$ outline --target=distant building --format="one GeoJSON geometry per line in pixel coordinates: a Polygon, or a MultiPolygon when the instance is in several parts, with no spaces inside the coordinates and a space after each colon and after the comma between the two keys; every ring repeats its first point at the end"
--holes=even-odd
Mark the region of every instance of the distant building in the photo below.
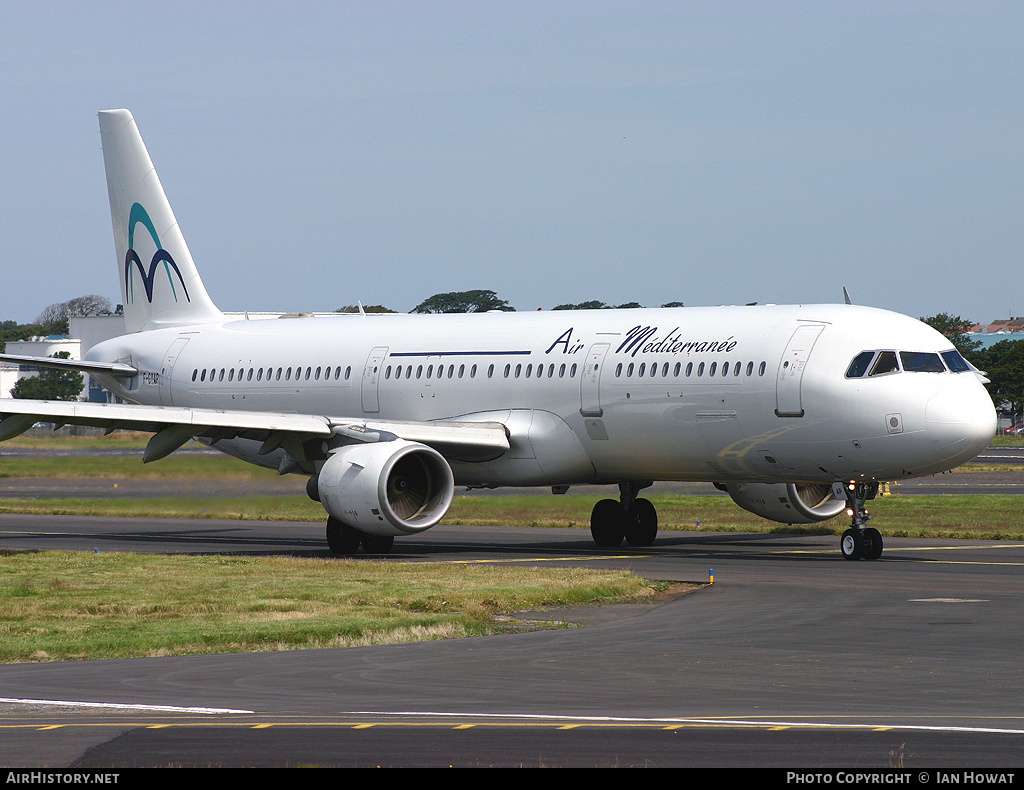
{"type": "MultiPolygon", "coordinates": [[[[81,344],[78,339],[61,335],[53,335],[46,337],[32,337],[25,340],[6,342],[6,352],[10,354],[32,356],[52,356],[60,352],[67,352],[71,358],[80,358],[81,344]]],[[[11,391],[20,379],[39,375],[39,366],[0,363],[0,396],[11,397],[11,391]]],[[[84,400],[88,395],[88,383],[86,380],[81,395],[84,400]]]]}

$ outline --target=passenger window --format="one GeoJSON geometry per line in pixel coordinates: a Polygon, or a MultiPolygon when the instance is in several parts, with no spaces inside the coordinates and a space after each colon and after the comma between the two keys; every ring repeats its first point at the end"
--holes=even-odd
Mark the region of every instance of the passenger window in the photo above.
{"type": "Polygon", "coordinates": [[[904,371],[913,372],[945,372],[945,368],[937,353],[923,352],[909,352],[901,351],[899,354],[902,367],[904,371]]]}
{"type": "Polygon", "coordinates": [[[870,363],[874,355],[874,351],[865,351],[857,355],[851,363],[846,373],[846,378],[857,378],[862,377],[867,370],[870,363]]]}
{"type": "Polygon", "coordinates": [[[868,376],[876,376],[890,373],[899,372],[896,353],[892,351],[884,351],[879,353],[877,358],[868,376]]]}

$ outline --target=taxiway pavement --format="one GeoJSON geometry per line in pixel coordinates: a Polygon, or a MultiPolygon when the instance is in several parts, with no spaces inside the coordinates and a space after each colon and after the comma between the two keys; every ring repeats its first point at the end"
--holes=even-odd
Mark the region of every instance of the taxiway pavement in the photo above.
{"type": "MultiPolygon", "coordinates": [[[[654,605],[587,607],[528,615],[580,623],[584,627],[381,647],[0,666],[0,763],[24,767],[373,765],[870,767],[1016,766],[1024,743],[1024,606],[1024,542],[887,540],[885,554],[876,562],[842,561],[834,537],[667,532],[651,549],[599,550],[583,530],[441,526],[395,545],[394,562],[517,562],[624,567],[651,578],[703,583],[713,569],[715,584],[654,605]]],[[[7,549],[54,548],[180,552],[237,551],[325,556],[321,525],[304,523],[122,519],[0,515],[0,545],[7,549]]]]}

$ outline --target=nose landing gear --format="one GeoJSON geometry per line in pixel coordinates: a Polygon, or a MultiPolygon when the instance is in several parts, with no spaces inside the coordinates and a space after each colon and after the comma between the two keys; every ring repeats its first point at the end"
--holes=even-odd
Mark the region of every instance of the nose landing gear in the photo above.
{"type": "Polygon", "coordinates": [[[877,481],[869,483],[851,481],[843,485],[843,491],[847,504],[847,514],[851,516],[851,527],[844,532],[840,542],[840,546],[843,557],[848,560],[875,560],[881,556],[883,548],[882,537],[877,529],[864,526],[871,517],[865,506],[865,501],[875,498],[879,485],[877,481]]]}

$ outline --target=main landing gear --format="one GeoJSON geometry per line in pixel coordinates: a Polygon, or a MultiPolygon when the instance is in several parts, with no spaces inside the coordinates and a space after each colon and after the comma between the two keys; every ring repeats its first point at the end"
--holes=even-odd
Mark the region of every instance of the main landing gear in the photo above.
{"type": "Polygon", "coordinates": [[[640,547],[652,545],[657,535],[658,521],[656,509],[648,499],[637,498],[637,493],[642,489],[652,485],[651,481],[619,483],[620,500],[604,499],[597,502],[593,509],[591,517],[591,532],[596,545],[604,547],[614,547],[620,545],[624,538],[630,546],[640,547]]]}
{"type": "Polygon", "coordinates": [[[851,561],[860,559],[875,560],[881,556],[883,548],[882,537],[877,529],[865,527],[865,523],[871,518],[865,506],[865,501],[875,498],[879,486],[878,482],[868,483],[851,481],[843,486],[847,505],[847,514],[851,516],[851,527],[843,533],[840,543],[841,551],[844,558],[851,561]]]}
{"type": "Polygon", "coordinates": [[[356,529],[331,516],[327,520],[326,534],[329,547],[332,553],[336,555],[351,555],[356,553],[361,545],[367,554],[389,554],[394,542],[394,537],[369,534],[356,529]]]}

